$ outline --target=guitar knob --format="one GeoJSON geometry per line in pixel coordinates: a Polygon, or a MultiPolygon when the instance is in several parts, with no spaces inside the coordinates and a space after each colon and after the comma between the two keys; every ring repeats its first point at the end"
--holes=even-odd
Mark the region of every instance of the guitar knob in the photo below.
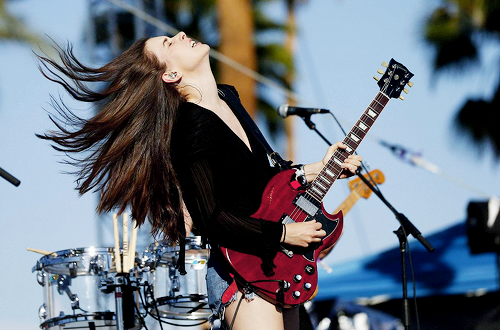
{"type": "Polygon", "coordinates": [[[315,268],[311,265],[306,265],[304,271],[305,269],[306,274],[310,275],[314,274],[315,270],[315,268]]]}
{"type": "Polygon", "coordinates": [[[305,289],[303,290],[309,291],[311,289],[312,285],[311,283],[304,283],[303,288],[305,289]]]}
{"type": "Polygon", "coordinates": [[[295,283],[299,283],[302,279],[302,276],[300,274],[296,274],[293,278],[293,279],[295,283]]]}
{"type": "Polygon", "coordinates": [[[300,293],[299,291],[295,291],[292,293],[292,297],[295,299],[299,299],[301,294],[300,293]]]}

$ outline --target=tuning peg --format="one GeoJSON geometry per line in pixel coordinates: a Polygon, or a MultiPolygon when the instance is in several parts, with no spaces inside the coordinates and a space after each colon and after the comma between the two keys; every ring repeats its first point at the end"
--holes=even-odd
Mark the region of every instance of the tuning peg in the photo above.
{"type": "Polygon", "coordinates": [[[399,96],[399,100],[400,98],[403,102],[405,98],[403,96],[399,96]]]}
{"type": "Polygon", "coordinates": [[[410,87],[413,87],[414,83],[410,81],[409,81],[407,85],[410,87]]]}
{"type": "Polygon", "coordinates": [[[381,80],[380,79],[379,77],[375,76],[372,77],[377,81],[381,80]]]}
{"type": "Polygon", "coordinates": [[[388,64],[384,61],[385,62],[382,62],[381,66],[382,64],[382,66],[387,68],[388,66],[388,64]]]}
{"type": "Polygon", "coordinates": [[[384,70],[380,68],[376,71],[380,74],[384,74],[384,70]]]}
{"type": "Polygon", "coordinates": [[[407,89],[403,89],[403,90],[407,95],[409,92],[407,89]]]}

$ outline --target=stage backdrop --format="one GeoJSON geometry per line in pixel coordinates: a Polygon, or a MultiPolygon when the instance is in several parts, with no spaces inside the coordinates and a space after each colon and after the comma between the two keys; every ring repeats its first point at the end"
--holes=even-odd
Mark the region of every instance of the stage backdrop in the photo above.
{"type": "MultiPolygon", "coordinates": [[[[436,250],[430,254],[418,241],[410,240],[411,255],[416,279],[417,297],[423,297],[436,295],[463,294],[467,293],[480,294],[485,291],[493,291],[498,290],[498,273],[495,253],[487,253],[472,255],[469,250],[465,226],[465,222],[457,224],[446,229],[426,237],[436,250]]],[[[390,299],[398,299],[402,297],[401,271],[401,261],[399,247],[375,255],[357,260],[350,261],[332,266],[333,271],[329,273],[319,267],[319,292],[314,300],[319,301],[337,298],[348,300],[377,297],[381,300],[390,299]]],[[[412,297],[411,275],[408,269],[408,296],[412,297]]]]}

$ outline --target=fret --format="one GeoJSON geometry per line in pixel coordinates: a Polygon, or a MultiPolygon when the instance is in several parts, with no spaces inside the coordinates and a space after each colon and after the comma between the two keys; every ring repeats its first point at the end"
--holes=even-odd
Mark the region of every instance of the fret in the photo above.
{"type": "Polygon", "coordinates": [[[319,198],[315,198],[320,201],[321,201],[323,196],[323,193],[315,186],[311,186],[309,189],[313,191],[319,198]]]}
{"type": "Polygon", "coordinates": [[[326,171],[327,176],[333,179],[335,176],[333,172],[329,169],[326,166],[324,169],[325,173],[326,171]]]}
{"type": "Polygon", "coordinates": [[[352,130],[352,133],[356,135],[360,140],[364,138],[366,134],[365,131],[360,130],[358,127],[354,127],[352,130]]]}
{"type": "Polygon", "coordinates": [[[361,130],[366,131],[367,127],[368,128],[361,120],[358,124],[358,126],[361,130]]]}
{"type": "Polygon", "coordinates": [[[343,162],[338,159],[334,157],[334,160],[338,165],[342,165],[343,162]]]}
{"type": "Polygon", "coordinates": [[[331,180],[330,180],[325,176],[322,175],[321,172],[320,172],[317,177],[318,179],[322,181],[327,185],[329,185],[331,182],[331,180]]]}
{"type": "Polygon", "coordinates": [[[370,103],[369,107],[371,107],[377,110],[377,113],[379,109],[383,109],[384,107],[383,102],[381,99],[380,101],[376,98],[375,97],[371,103],[370,103]]]}
{"type": "Polygon", "coordinates": [[[315,183],[319,189],[323,192],[326,192],[328,189],[328,187],[324,186],[319,180],[315,182],[315,183]]]}
{"type": "Polygon", "coordinates": [[[367,114],[372,118],[376,118],[376,117],[378,114],[370,108],[369,107],[367,114]]]}
{"type": "Polygon", "coordinates": [[[359,123],[363,125],[364,126],[368,127],[368,129],[371,128],[371,124],[367,123],[360,118],[359,123]]]}
{"type": "Polygon", "coordinates": [[[352,132],[349,134],[349,138],[355,142],[358,143],[360,140],[360,138],[353,133],[352,132]]]}
{"type": "Polygon", "coordinates": [[[375,121],[374,119],[370,117],[365,113],[361,116],[361,120],[366,124],[367,124],[367,126],[371,127],[375,121]]]}

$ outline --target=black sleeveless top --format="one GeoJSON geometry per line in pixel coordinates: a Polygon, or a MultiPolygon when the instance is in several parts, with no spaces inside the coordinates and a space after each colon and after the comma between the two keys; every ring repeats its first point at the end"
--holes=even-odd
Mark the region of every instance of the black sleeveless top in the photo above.
{"type": "MultiPolygon", "coordinates": [[[[177,118],[172,132],[171,155],[175,171],[180,183],[185,204],[192,218],[195,229],[212,243],[234,250],[259,256],[269,266],[279,247],[279,243],[282,233],[282,225],[278,222],[267,221],[250,217],[259,207],[263,190],[270,179],[278,172],[277,168],[271,166],[265,150],[242,120],[240,123],[244,129],[251,145],[252,152],[246,145],[214,112],[193,103],[185,102],[179,108],[177,118]]],[[[220,85],[220,89],[230,88],[236,94],[236,90],[231,86],[220,85]]],[[[235,112],[233,105],[226,101],[230,108],[235,112]]]]}

